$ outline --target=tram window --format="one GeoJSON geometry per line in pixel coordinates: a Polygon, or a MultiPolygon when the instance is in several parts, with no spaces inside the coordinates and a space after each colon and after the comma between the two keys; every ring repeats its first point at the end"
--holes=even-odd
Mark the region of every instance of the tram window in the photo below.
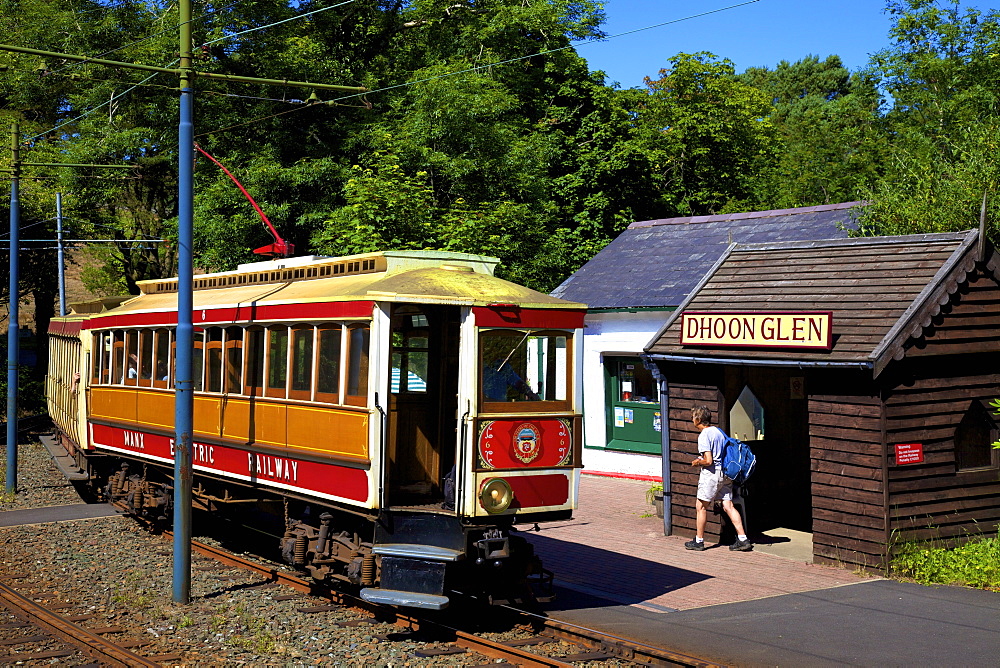
{"type": "Polygon", "coordinates": [[[222,393],[222,347],[223,331],[221,327],[208,327],[206,331],[205,354],[206,380],[206,391],[211,392],[222,393]]]}
{"type": "Polygon", "coordinates": [[[170,370],[169,367],[170,362],[169,358],[170,348],[170,331],[166,329],[157,329],[154,335],[154,357],[153,366],[154,370],[153,381],[153,387],[165,388],[168,387],[170,370]]]}
{"type": "Polygon", "coordinates": [[[340,325],[330,327],[320,327],[317,331],[318,342],[317,349],[318,356],[317,365],[317,377],[316,400],[334,403],[339,402],[341,344],[342,338],[340,325]]]}
{"type": "Polygon", "coordinates": [[[244,393],[250,396],[256,396],[260,395],[263,383],[264,363],[264,330],[259,327],[252,327],[246,330],[246,353],[245,357],[246,363],[244,379],[245,386],[244,393]]]}
{"type": "Polygon", "coordinates": [[[286,327],[273,327],[268,329],[268,350],[267,363],[268,367],[267,376],[267,396],[278,397],[285,397],[286,393],[287,368],[288,364],[288,331],[286,327]]]}
{"type": "Polygon", "coordinates": [[[204,367],[204,330],[196,327],[191,337],[193,341],[192,350],[192,386],[194,391],[202,391],[204,387],[203,377],[204,367]]]}
{"type": "Polygon", "coordinates": [[[421,393],[427,391],[426,382],[428,370],[428,339],[425,333],[393,332],[393,348],[390,390],[394,393],[421,393]]]}
{"type": "Polygon", "coordinates": [[[564,332],[545,332],[492,330],[481,334],[481,379],[482,399],[483,403],[536,402],[552,403],[554,407],[568,407],[569,401],[571,361],[570,350],[571,336],[564,332]]]}
{"type": "Polygon", "coordinates": [[[348,339],[348,362],[347,393],[346,404],[363,406],[367,405],[369,358],[369,349],[370,329],[368,325],[353,325],[349,328],[348,339]]]}
{"type": "Polygon", "coordinates": [[[139,385],[147,386],[151,386],[153,363],[153,330],[142,330],[139,334],[139,360],[138,371],[139,385]]]}
{"type": "Polygon", "coordinates": [[[226,340],[225,345],[226,354],[225,381],[225,392],[239,394],[242,390],[243,350],[243,327],[232,326],[225,329],[226,340]]]}
{"type": "Polygon", "coordinates": [[[108,332],[101,332],[93,334],[93,349],[91,357],[92,363],[91,384],[107,384],[109,380],[110,360],[112,347],[111,346],[111,334],[108,332]]]}
{"type": "Polygon", "coordinates": [[[139,341],[138,332],[134,330],[125,331],[126,365],[127,369],[123,380],[124,384],[131,385],[136,385],[139,373],[139,352],[138,345],[139,341]]]}
{"type": "Polygon", "coordinates": [[[314,331],[313,326],[307,327],[297,327],[292,329],[292,342],[290,390],[289,397],[297,399],[311,399],[314,356],[314,331]]]}
{"type": "Polygon", "coordinates": [[[123,384],[125,371],[125,345],[124,332],[118,331],[112,333],[113,339],[113,360],[112,375],[110,379],[110,383],[123,384]]]}

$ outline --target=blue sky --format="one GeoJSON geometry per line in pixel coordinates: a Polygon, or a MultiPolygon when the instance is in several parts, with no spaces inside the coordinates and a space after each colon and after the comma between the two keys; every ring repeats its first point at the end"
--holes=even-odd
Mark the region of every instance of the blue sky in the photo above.
{"type": "MultiPolygon", "coordinates": [[[[657,77],[659,69],[667,66],[670,57],[680,52],[709,51],[734,62],[739,73],[751,66],[773,67],[783,59],[793,62],[811,54],[822,57],[838,54],[852,72],[866,65],[869,55],[888,46],[889,16],[883,13],[885,0],[759,0],[753,3],[716,13],[599,42],[576,46],[577,52],[586,59],[592,70],[605,70],[608,83],[619,82],[623,88],[643,86],[643,76],[657,77]]],[[[735,4],[740,0],[605,0],[606,32],[613,35],[735,4]]],[[[965,2],[964,6],[985,9],[1000,2],[965,2]]]]}

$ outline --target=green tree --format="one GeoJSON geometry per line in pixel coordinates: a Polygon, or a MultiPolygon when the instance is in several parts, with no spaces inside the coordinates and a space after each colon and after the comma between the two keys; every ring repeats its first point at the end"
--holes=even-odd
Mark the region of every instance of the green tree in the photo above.
{"type": "Polygon", "coordinates": [[[679,54],[670,60],[670,67],[660,70],[660,79],[646,79],[649,95],[638,111],[637,123],[641,139],[660,183],[663,204],[677,215],[700,215],[755,207],[760,201],[760,172],[773,161],[779,144],[771,116],[773,109],[770,99],[761,90],[737,79],[732,62],[705,52],[695,54],[679,54]]]}
{"type": "Polygon", "coordinates": [[[881,113],[882,99],[874,78],[865,72],[851,74],[835,54],[821,61],[818,56],[811,55],[796,62],[781,61],[773,70],[766,68],[750,68],[740,75],[741,80],[765,92],[775,105],[771,118],[781,138],[781,148],[770,171],[764,197],[772,208],[785,208],[857,200],[864,189],[878,179],[885,153],[886,133],[881,113]]]}
{"type": "Polygon", "coordinates": [[[983,194],[988,195],[990,235],[996,239],[996,195],[1000,181],[995,159],[1000,130],[996,93],[1000,78],[1000,17],[995,11],[983,12],[962,6],[960,1],[905,0],[887,3],[893,22],[890,34],[893,44],[873,57],[872,67],[895,102],[886,117],[892,140],[883,179],[871,186],[865,197],[873,202],[862,219],[862,231],[867,234],[894,234],[968,229],[977,226],[983,194]]]}

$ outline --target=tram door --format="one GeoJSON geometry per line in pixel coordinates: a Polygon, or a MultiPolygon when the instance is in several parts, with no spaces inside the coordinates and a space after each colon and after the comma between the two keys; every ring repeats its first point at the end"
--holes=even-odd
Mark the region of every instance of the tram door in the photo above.
{"type": "Polygon", "coordinates": [[[444,501],[443,480],[454,464],[456,447],[459,331],[459,307],[424,305],[397,305],[392,310],[391,321],[390,392],[388,406],[387,444],[388,470],[386,503],[392,507],[439,505],[444,501]]]}

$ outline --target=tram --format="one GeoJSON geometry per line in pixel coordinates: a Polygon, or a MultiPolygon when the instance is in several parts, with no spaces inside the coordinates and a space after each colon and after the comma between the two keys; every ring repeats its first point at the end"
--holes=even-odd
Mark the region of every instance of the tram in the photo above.
{"type": "MultiPolygon", "coordinates": [[[[194,277],[194,371],[193,498],[196,506],[254,526],[264,514],[281,523],[280,551],[287,561],[320,580],[343,580],[357,585],[368,601],[434,609],[447,607],[452,590],[480,593],[494,602],[527,596],[526,582],[547,575],[517,526],[570,518],[575,507],[581,464],[581,344],[585,305],[555,298],[495,277],[496,258],[451,252],[389,251],[334,258],[316,256],[270,260],[194,277]]],[[[141,282],[139,296],[73,305],[72,314],[51,321],[47,398],[59,440],[93,490],[143,516],[170,518],[173,494],[175,329],[177,320],[177,278],[141,282]]]]}

